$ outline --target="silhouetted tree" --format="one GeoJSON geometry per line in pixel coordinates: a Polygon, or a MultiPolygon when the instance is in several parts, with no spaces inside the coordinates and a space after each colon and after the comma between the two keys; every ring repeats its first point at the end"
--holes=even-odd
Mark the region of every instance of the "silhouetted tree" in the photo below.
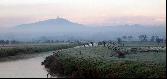
{"type": "Polygon", "coordinates": [[[127,37],[129,41],[131,41],[133,37],[134,36],[129,36],[127,37]]]}
{"type": "Polygon", "coordinates": [[[117,43],[120,44],[121,44],[122,40],[121,38],[117,38],[117,43]]]}
{"type": "Polygon", "coordinates": [[[102,42],[98,42],[98,45],[102,45],[103,43],[102,42]]]}
{"type": "Polygon", "coordinates": [[[53,39],[52,41],[51,39],[51,43],[54,43],[53,39]]]}
{"type": "Polygon", "coordinates": [[[16,44],[18,42],[16,40],[12,40],[11,43],[12,44],[16,44]]]}
{"type": "Polygon", "coordinates": [[[121,38],[126,39],[127,39],[127,36],[124,36],[121,38]]]}
{"type": "Polygon", "coordinates": [[[5,42],[5,40],[0,40],[0,44],[4,46],[5,42]]]}
{"type": "Polygon", "coordinates": [[[122,39],[123,37],[124,41],[127,39],[127,36],[123,36],[122,39]]]}
{"type": "Polygon", "coordinates": [[[155,42],[156,37],[155,36],[151,36],[151,37],[150,41],[153,42],[155,42]]]}
{"type": "Polygon", "coordinates": [[[106,42],[104,41],[102,41],[104,48],[106,46],[106,42]]]}
{"type": "Polygon", "coordinates": [[[142,35],[138,36],[138,37],[140,41],[147,41],[147,35],[142,35]]]}
{"type": "Polygon", "coordinates": [[[161,42],[162,44],[164,40],[161,38],[156,38],[156,41],[158,44],[158,46],[161,42]]]}
{"type": "Polygon", "coordinates": [[[164,39],[164,43],[166,43],[166,39],[164,39]]]}
{"type": "Polygon", "coordinates": [[[9,40],[7,40],[6,39],[5,44],[9,44],[9,40]]]}

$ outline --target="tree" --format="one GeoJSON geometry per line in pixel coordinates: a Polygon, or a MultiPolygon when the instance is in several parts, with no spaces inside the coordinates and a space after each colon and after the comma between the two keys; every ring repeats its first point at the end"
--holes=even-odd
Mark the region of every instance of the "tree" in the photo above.
{"type": "Polygon", "coordinates": [[[11,44],[16,44],[18,42],[14,40],[13,41],[12,39],[11,44]]]}
{"type": "Polygon", "coordinates": [[[46,40],[45,43],[50,43],[51,41],[50,40],[46,40]]]}
{"type": "Polygon", "coordinates": [[[104,41],[102,41],[102,42],[105,48],[106,45],[106,42],[104,41]]]}
{"type": "Polygon", "coordinates": [[[127,39],[127,36],[125,36],[121,37],[125,40],[127,39]]]}
{"type": "Polygon", "coordinates": [[[133,37],[134,36],[129,36],[127,37],[129,41],[131,41],[133,37]]]}
{"type": "Polygon", "coordinates": [[[151,36],[151,37],[150,41],[153,42],[155,42],[156,37],[155,36],[151,36]]]}
{"type": "Polygon", "coordinates": [[[54,43],[54,40],[51,40],[51,43],[54,43]]]}
{"type": "Polygon", "coordinates": [[[147,35],[142,35],[138,36],[139,40],[142,41],[147,41],[147,37],[148,39],[147,35]]]}
{"type": "Polygon", "coordinates": [[[161,38],[156,38],[156,41],[158,44],[158,46],[161,42],[162,44],[164,40],[161,38]]]}
{"type": "Polygon", "coordinates": [[[164,43],[166,43],[166,37],[164,40],[164,43]]]}
{"type": "Polygon", "coordinates": [[[117,43],[120,44],[121,44],[122,40],[121,38],[117,38],[117,43]]]}
{"type": "Polygon", "coordinates": [[[0,44],[4,46],[5,42],[4,40],[0,40],[0,44]]]}
{"type": "Polygon", "coordinates": [[[9,44],[9,40],[7,40],[6,39],[5,44],[9,44]]]}
{"type": "Polygon", "coordinates": [[[98,45],[102,45],[103,43],[102,42],[98,42],[98,45]]]}

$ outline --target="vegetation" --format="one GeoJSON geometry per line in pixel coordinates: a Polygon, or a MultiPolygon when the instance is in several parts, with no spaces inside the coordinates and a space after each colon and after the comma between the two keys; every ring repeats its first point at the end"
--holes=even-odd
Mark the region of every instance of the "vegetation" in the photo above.
{"type": "Polygon", "coordinates": [[[9,56],[13,56],[21,54],[29,54],[38,53],[50,51],[64,49],[77,46],[79,44],[44,44],[46,45],[42,44],[40,45],[19,45],[13,46],[9,47],[11,46],[4,47],[0,47],[0,58],[6,57],[9,56]]]}
{"type": "MultiPolygon", "coordinates": [[[[154,51],[146,51],[148,52],[140,51],[129,51],[134,48],[129,48],[132,46],[126,44],[124,48],[117,53],[118,49],[117,51],[113,50],[110,48],[106,47],[106,43],[105,41],[105,45],[103,45],[91,47],[71,48],[62,50],[57,52],[50,56],[46,57],[46,58],[42,63],[48,71],[52,76],[61,76],[69,78],[166,78],[166,47],[164,51],[163,49],[162,51],[160,48],[158,52],[154,51]],[[129,49],[128,52],[123,51],[126,49],[129,49]],[[122,56],[124,57],[119,57],[122,56]]],[[[138,47],[137,49],[143,50],[145,48],[138,47]]]]}

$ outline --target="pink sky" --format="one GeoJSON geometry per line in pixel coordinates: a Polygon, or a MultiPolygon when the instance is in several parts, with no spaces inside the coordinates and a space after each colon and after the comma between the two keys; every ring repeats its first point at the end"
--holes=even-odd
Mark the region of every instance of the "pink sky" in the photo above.
{"type": "Polygon", "coordinates": [[[0,3],[0,27],[8,27],[17,25],[27,23],[35,22],[40,20],[53,19],[57,17],[58,16],[66,18],[72,21],[77,22],[82,24],[107,25],[125,23],[132,23],[137,24],[135,23],[144,24],[166,24],[165,19],[166,21],[166,0],[1,0],[0,3]]]}

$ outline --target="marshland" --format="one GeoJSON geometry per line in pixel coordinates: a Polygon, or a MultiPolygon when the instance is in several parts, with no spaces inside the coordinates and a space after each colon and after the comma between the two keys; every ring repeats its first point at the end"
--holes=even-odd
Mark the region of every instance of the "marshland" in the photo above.
{"type": "Polygon", "coordinates": [[[102,44],[92,45],[86,46],[88,47],[82,46],[76,48],[72,48],[61,50],[55,52],[51,55],[46,57],[44,61],[43,60],[42,65],[44,65],[51,77],[58,76],[58,77],[73,78],[166,78],[166,44],[164,43],[158,44],[160,45],[155,45],[155,43],[151,43],[145,42],[144,43],[138,42],[125,42],[121,44],[115,43],[117,44],[114,44],[110,42],[104,42],[104,40],[102,44]]]}
{"type": "Polygon", "coordinates": [[[166,78],[166,0],[0,0],[0,78],[166,78]]]}
{"type": "Polygon", "coordinates": [[[12,75],[10,77],[36,77],[55,78],[59,77],[68,78],[166,78],[166,40],[158,37],[153,39],[154,35],[150,39],[143,37],[146,35],[139,35],[137,41],[125,40],[125,36],[120,37],[115,40],[105,40],[101,41],[85,40],[76,40],[60,41],[56,40],[54,41],[48,40],[44,42],[38,43],[40,42],[25,42],[19,41],[15,42],[7,40],[1,40],[0,45],[1,43],[0,50],[0,71],[1,69],[0,76],[3,77],[9,77],[8,75],[12,75]],[[34,72],[34,68],[38,70],[34,72]]]}
{"type": "Polygon", "coordinates": [[[52,53],[52,51],[60,50],[68,48],[72,48],[73,47],[78,46],[78,44],[70,43],[39,43],[41,44],[33,43],[26,43],[26,44],[22,42],[23,43],[8,44],[4,43],[2,44],[1,42],[0,51],[0,76],[3,78],[17,78],[15,77],[23,78],[27,78],[31,77],[40,78],[38,77],[46,78],[47,70],[46,72],[42,65],[41,67],[41,62],[46,58],[44,57],[51,55],[52,53]]]}

